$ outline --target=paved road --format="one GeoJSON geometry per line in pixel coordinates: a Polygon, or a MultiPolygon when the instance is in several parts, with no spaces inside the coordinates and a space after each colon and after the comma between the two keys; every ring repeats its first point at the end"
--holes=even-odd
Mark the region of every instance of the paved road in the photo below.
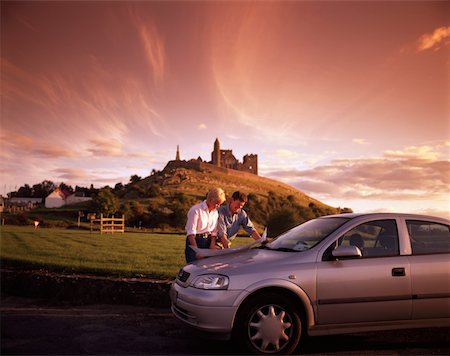
{"type": "MultiPolygon", "coordinates": [[[[35,300],[12,297],[3,297],[1,301],[1,354],[40,355],[96,355],[100,354],[133,355],[147,354],[156,355],[229,355],[238,353],[230,342],[222,341],[214,341],[203,338],[174,318],[168,308],[153,308],[130,306],[98,305],[81,306],[65,305],[49,305],[35,300]]],[[[415,330],[356,334],[310,338],[302,350],[303,354],[319,355],[450,355],[450,329],[440,328],[438,329],[419,329],[415,330]]]]}

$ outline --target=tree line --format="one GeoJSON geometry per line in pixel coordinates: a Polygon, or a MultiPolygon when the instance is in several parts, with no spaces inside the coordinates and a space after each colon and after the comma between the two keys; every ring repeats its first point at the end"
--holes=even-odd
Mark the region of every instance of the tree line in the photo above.
{"type": "MultiPolygon", "coordinates": [[[[81,193],[87,197],[92,197],[92,201],[85,204],[84,208],[88,212],[102,213],[106,216],[125,214],[126,226],[131,227],[148,228],[164,230],[184,230],[188,209],[205,197],[188,195],[181,192],[170,192],[155,180],[142,184],[142,178],[133,174],[127,184],[117,183],[113,188],[109,186],[97,189],[92,186],[89,188],[77,186],[74,188],[61,182],[58,186],[48,180],[32,186],[25,185],[16,192],[12,192],[10,196],[45,198],[57,187],[70,193],[81,193]]],[[[270,190],[267,196],[263,197],[252,192],[248,193],[248,202],[245,207],[251,219],[260,226],[267,226],[269,236],[275,236],[305,221],[324,215],[339,213],[352,212],[350,208],[328,208],[311,202],[306,206],[298,201],[294,195],[282,196],[270,190]]],[[[155,176],[158,172],[154,171],[150,176],[155,176]]]]}
{"type": "MultiPolygon", "coordinates": [[[[63,191],[70,193],[70,194],[75,193],[82,195],[86,197],[93,197],[97,195],[101,189],[110,189],[110,187],[106,186],[102,188],[94,188],[92,183],[89,188],[76,185],[75,188],[63,182],[56,184],[50,180],[45,180],[40,183],[35,184],[31,186],[29,184],[25,184],[17,190],[7,193],[8,198],[18,197],[35,198],[45,198],[52,192],[57,188],[61,189],[63,191]]],[[[137,175],[131,175],[129,183],[134,184],[138,182],[143,178],[137,175]]],[[[117,192],[125,189],[126,185],[121,183],[117,183],[113,190],[117,192]]]]}

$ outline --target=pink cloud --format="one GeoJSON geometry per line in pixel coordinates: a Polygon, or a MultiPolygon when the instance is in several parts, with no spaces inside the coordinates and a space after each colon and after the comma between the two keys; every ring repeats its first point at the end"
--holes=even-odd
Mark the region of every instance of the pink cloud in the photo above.
{"type": "Polygon", "coordinates": [[[358,159],[334,160],[328,164],[305,170],[298,170],[276,171],[269,173],[268,176],[283,180],[312,195],[319,195],[331,198],[362,199],[366,198],[384,200],[389,199],[402,200],[417,199],[421,200],[440,199],[448,195],[450,165],[450,161],[435,161],[411,158],[391,159],[376,159],[358,159]]]}
{"type": "Polygon", "coordinates": [[[435,29],[431,34],[428,33],[423,35],[418,39],[417,44],[417,51],[423,51],[429,49],[439,49],[442,44],[446,46],[449,42],[446,38],[450,36],[450,26],[446,27],[444,26],[435,29]]]}

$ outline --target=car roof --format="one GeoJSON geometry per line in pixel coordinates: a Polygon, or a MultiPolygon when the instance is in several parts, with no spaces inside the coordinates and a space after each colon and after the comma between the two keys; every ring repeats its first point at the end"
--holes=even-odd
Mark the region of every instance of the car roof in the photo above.
{"type": "Polygon", "coordinates": [[[450,224],[450,220],[442,217],[433,216],[420,214],[406,213],[381,212],[376,213],[349,213],[330,215],[320,217],[323,218],[331,218],[342,217],[352,219],[365,217],[372,218],[392,218],[399,217],[412,219],[419,220],[439,220],[450,224]]]}

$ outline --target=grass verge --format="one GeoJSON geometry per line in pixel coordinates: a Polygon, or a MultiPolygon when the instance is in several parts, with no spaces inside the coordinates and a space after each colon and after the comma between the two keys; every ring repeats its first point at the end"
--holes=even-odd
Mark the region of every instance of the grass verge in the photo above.
{"type": "MultiPolygon", "coordinates": [[[[44,269],[52,272],[75,273],[85,273],[105,276],[159,278],[174,278],[179,270],[185,263],[184,255],[185,241],[185,235],[148,233],[101,234],[84,230],[52,229],[15,226],[7,226],[0,227],[0,257],[2,266],[11,266],[38,269],[44,269]]],[[[250,242],[251,238],[240,238],[235,240],[235,245],[242,245],[250,242]]]]}

